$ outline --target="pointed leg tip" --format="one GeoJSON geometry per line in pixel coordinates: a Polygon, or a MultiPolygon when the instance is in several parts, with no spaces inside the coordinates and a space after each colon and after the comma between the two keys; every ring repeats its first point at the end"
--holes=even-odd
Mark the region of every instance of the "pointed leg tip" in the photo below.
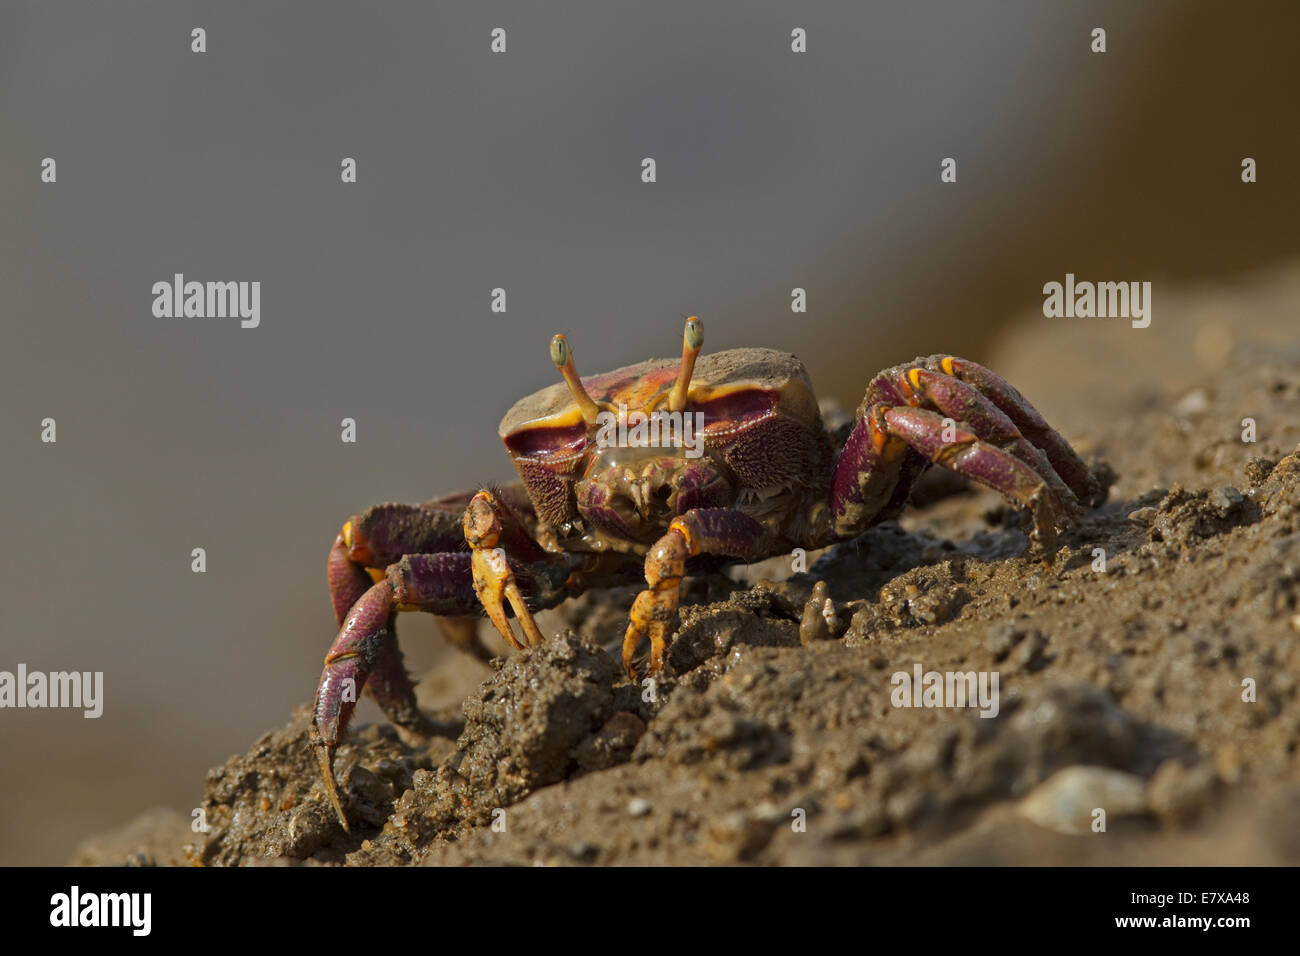
{"type": "Polygon", "coordinates": [[[637,662],[635,656],[635,644],[630,650],[625,646],[622,658],[622,663],[623,669],[629,680],[632,684],[637,684],[638,671],[637,662]]]}
{"type": "Polygon", "coordinates": [[[350,829],[334,779],[332,763],[334,748],[319,738],[313,745],[315,750],[325,792],[345,832],[350,833],[350,829]]]}

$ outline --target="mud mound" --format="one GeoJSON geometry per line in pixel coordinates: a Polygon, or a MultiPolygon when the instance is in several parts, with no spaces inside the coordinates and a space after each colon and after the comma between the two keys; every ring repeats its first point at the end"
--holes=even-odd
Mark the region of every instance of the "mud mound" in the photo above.
{"type": "Polygon", "coordinates": [[[209,775],[202,805],[210,831],[180,835],[170,817],[83,848],[81,862],[253,864],[536,863],[571,864],[757,863],[1300,862],[1296,809],[1300,798],[1300,370],[1277,360],[1265,369],[1244,357],[1194,401],[1172,398],[1102,422],[1080,443],[1110,461],[1119,477],[1109,503],[1085,516],[1050,562],[1028,559],[1021,519],[994,496],[947,484],[927,492],[925,507],[820,554],[798,575],[780,560],[747,572],[748,585],[720,575],[690,580],[662,681],[630,685],[614,659],[635,587],[586,596],[557,609],[551,642],[505,661],[463,702],[460,738],[409,749],[385,726],[358,727],[338,752],[338,775],[354,831],[344,833],[326,803],[308,744],[306,710],[209,775]],[[929,706],[921,689],[930,673],[972,676],[965,706],[929,706]],[[1255,443],[1242,442],[1240,421],[1247,413],[1274,426],[1255,443]],[[980,701],[978,680],[997,677],[996,696],[980,701]]]}

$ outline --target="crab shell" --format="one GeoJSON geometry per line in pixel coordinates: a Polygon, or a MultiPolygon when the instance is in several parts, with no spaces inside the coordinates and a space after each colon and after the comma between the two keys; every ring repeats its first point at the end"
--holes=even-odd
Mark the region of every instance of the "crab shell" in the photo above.
{"type": "MultiPolygon", "coordinates": [[[[829,472],[830,447],[808,375],[801,361],[791,354],[760,348],[742,348],[701,355],[695,366],[684,412],[701,412],[705,454],[728,469],[738,505],[746,499],[771,500],[797,489],[825,490],[829,472]]],[[[560,381],[518,401],[503,418],[498,430],[541,520],[557,528],[578,515],[572,490],[598,449],[595,439],[597,426],[586,423],[566,384],[560,381]]],[[[581,379],[596,404],[624,405],[631,411],[651,411],[665,401],[679,374],[679,359],[655,359],[581,379]]]]}

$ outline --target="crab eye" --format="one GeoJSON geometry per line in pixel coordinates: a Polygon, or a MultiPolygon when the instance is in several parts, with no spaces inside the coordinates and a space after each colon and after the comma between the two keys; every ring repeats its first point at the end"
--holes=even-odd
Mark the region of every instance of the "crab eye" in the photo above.
{"type": "Polygon", "coordinates": [[[685,337],[687,346],[692,350],[698,350],[702,347],[703,337],[702,322],[696,317],[692,316],[687,320],[685,328],[685,337]]]}
{"type": "Polygon", "coordinates": [[[562,368],[566,365],[568,358],[568,349],[567,342],[563,335],[558,334],[552,337],[550,345],[550,358],[557,367],[562,368]]]}

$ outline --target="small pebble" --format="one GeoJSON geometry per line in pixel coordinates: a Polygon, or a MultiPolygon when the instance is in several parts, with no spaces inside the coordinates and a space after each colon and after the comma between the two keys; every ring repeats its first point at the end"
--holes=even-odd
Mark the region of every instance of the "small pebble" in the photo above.
{"type": "Polygon", "coordinates": [[[1227,486],[1209,493],[1209,502],[1220,518],[1226,518],[1242,504],[1244,497],[1235,487],[1227,486]]]}
{"type": "Polygon", "coordinates": [[[1184,395],[1173,407],[1173,412],[1181,417],[1188,417],[1202,414],[1210,409],[1210,394],[1203,388],[1196,388],[1184,395]]]}
{"type": "Polygon", "coordinates": [[[1128,520],[1141,525],[1149,525],[1154,520],[1158,513],[1156,508],[1148,506],[1135,510],[1127,515],[1128,520]]]}
{"type": "Polygon", "coordinates": [[[1118,817],[1143,814],[1147,809],[1145,781],[1135,775],[1100,766],[1073,766],[1058,772],[1032,790],[1019,804],[1017,812],[1042,827],[1068,835],[1091,834],[1095,810],[1105,810],[1107,826],[1118,817]]]}
{"type": "Polygon", "coordinates": [[[648,815],[652,809],[651,803],[647,800],[640,797],[631,799],[627,806],[627,811],[631,816],[640,817],[648,815]]]}

